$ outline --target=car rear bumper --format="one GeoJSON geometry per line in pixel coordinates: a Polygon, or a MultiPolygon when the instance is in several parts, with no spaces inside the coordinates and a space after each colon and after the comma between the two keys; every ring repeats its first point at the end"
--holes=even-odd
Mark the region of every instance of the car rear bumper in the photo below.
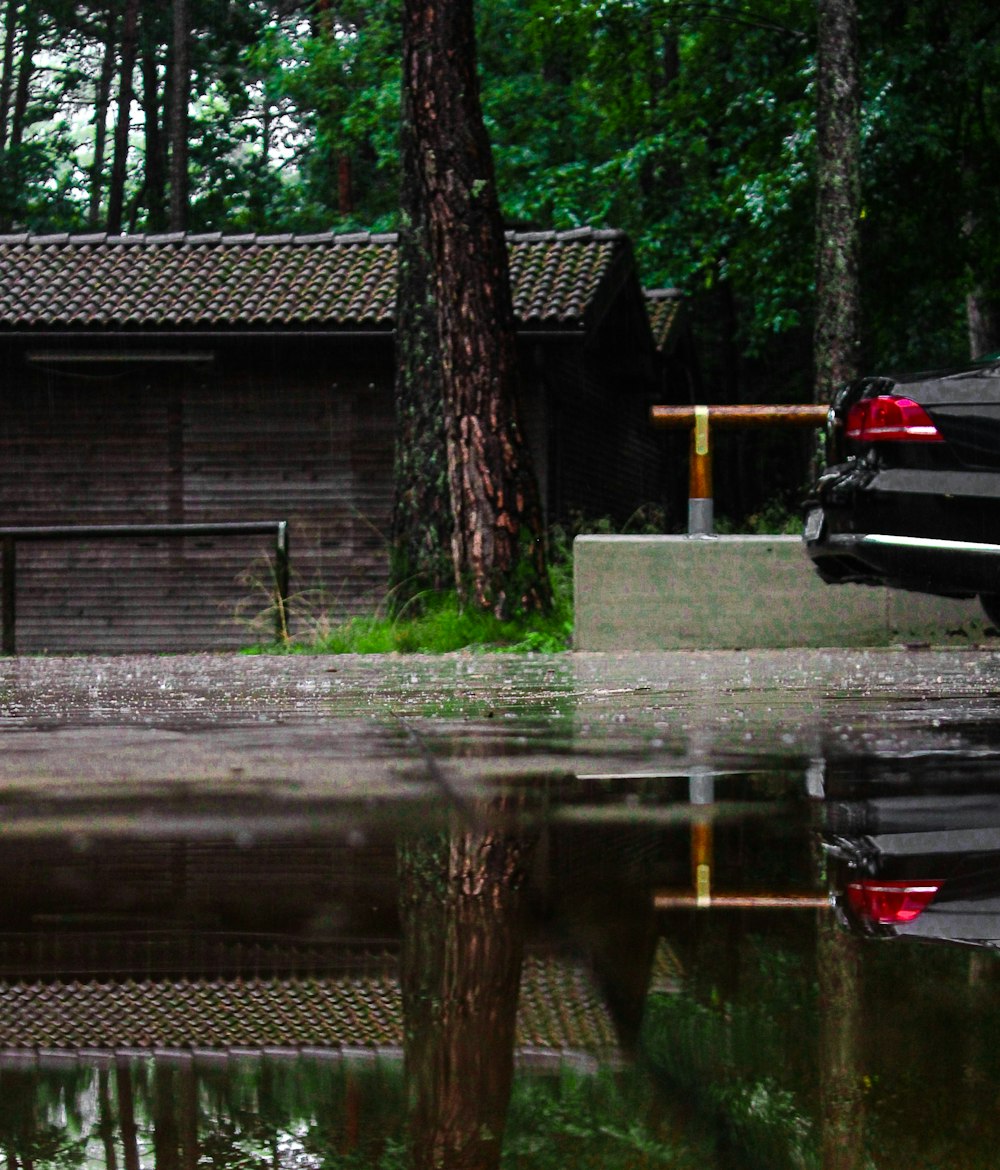
{"type": "Polygon", "coordinates": [[[821,577],[829,583],[855,582],[886,585],[942,595],[958,597],[1000,593],[1000,544],[876,533],[834,533],[805,541],[806,549],[821,577]]]}
{"type": "Polygon", "coordinates": [[[853,582],[896,587],[945,596],[967,597],[979,594],[1000,594],[1000,474],[982,473],[877,469],[854,462],[830,469],[818,484],[817,498],[809,502],[804,538],[806,550],[821,577],[829,583],[853,582]]]}

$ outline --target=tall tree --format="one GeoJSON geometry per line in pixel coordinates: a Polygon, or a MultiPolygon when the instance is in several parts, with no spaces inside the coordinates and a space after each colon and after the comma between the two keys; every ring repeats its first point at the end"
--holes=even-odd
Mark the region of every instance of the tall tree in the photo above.
{"type": "Polygon", "coordinates": [[[816,219],[817,255],[814,355],[815,372],[814,401],[828,402],[837,386],[857,375],[859,352],[859,294],[858,271],[860,200],[860,113],[856,0],[817,0],[817,196],[816,219]]]}
{"type": "Polygon", "coordinates": [[[107,229],[110,234],[118,234],[122,228],[131,120],[131,106],[134,90],[133,73],[137,56],[139,0],[127,0],[122,25],[118,104],[114,143],[114,152],[108,202],[107,229]]]}
{"type": "Polygon", "coordinates": [[[114,0],[109,0],[104,22],[105,38],[101,60],[101,70],[96,80],[94,100],[94,139],[93,160],[90,172],[90,186],[88,216],[88,226],[95,229],[100,221],[100,211],[102,202],[108,114],[115,61],[117,17],[117,6],[114,0]]]}
{"type": "Polygon", "coordinates": [[[444,420],[443,383],[438,345],[436,304],[432,291],[432,269],[427,209],[420,187],[414,117],[415,91],[409,86],[403,90],[401,128],[402,179],[400,189],[401,219],[398,247],[398,294],[396,310],[396,353],[395,408],[396,423],[395,482],[390,587],[395,607],[401,608],[425,590],[441,591],[454,580],[451,552],[454,523],[451,506],[444,420]]]}
{"type": "Polygon", "coordinates": [[[445,448],[453,522],[452,559],[456,584],[462,600],[502,616],[545,608],[551,599],[543,546],[543,523],[537,485],[518,422],[516,342],[505,241],[496,190],[491,152],[480,107],[472,0],[406,0],[404,7],[403,86],[408,93],[404,134],[413,134],[412,180],[426,224],[430,282],[416,282],[402,271],[398,292],[399,301],[432,297],[443,391],[445,448]]]}
{"type": "Polygon", "coordinates": [[[8,138],[14,63],[14,56],[17,32],[19,0],[7,0],[4,17],[4,35],[2,65],[0,65],[0,149],[6,147],[8,138]]]}
{"type": "Polygon", "coordinates": [[[169,120],[170,162],[170,192],[169,225],[172,231],[186,230],[188,217],[188,108],[191,88],[190,19],[187,0],[173,0],[172,47],[173,51],[171,75],[169,120]]]}
{"type": "Polygon", "coordinates": [[[141,16],[141,62],[144,132],[145,141],[143,186],[147,211],[147,229],[154,232],[162,230],[167,225],[165,149],[161,109],[160,62],[157,11],[151,6],[144,6],[141,16]]]}

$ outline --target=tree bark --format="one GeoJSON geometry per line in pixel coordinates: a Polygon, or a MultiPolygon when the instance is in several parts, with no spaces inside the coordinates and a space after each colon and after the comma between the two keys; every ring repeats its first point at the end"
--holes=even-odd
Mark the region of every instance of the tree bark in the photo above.
{"type": "Polygon", "coordinates": [[[401,212],[397,264],[395,411],[396,415],[395,492],[389,592],[395,609],[400,610],[424,590],[442,591],[455,579],[450,555],[453,529],[443,410],[443,387],[438,345],[436,305],[431,291],[432,271],[426,212],[419,189],[412,109],[413,95],[408,86],[403,90],[401,212]]]}
{"type": "Polygon", "coordinates": [[[115,1067],[115,1083],[124,1158],[125,1170],[140,1170],[140,1161],[138,1147],[138,1133],[135,1116],[134,1096],[131,1067],[126,1060],[117,1060],[115,1067]]]}
{"type": "Polygon", "coordinates": [[[516,1016],[523,951],[522,889],[530,846],[515,833],[498,826],[471,828],[455,825],[450,832],[410,841],[401,849],[400,874],[402,938],[401,973],[404,1019],[404,1054],[413,1170],[491,1170],[499,1166],[503,1134],[513,1078],[516,1016]]]}
{"type": "Polygon", "coordinates": [[[122,27],[122,41],[118,109],[115,132],[114,154],[109,192],[107,231],[111,234],[118,234],[121,230],[124,201],[124,192],[127,173],[128,140],[131,122],[130,109],[134,91],[133,74],[137,52],[137,41],[139,0],[127,0],[122,27]]]}
{"type": "Polygon", "coordinates": [[[103,193],[104,171],[107,134],[107,121],[115,64],[116,4],[112,1],[108,5],[105,32],[106,37],[101,68],[95,93],[94,116],[94,158],[91,170],[91,181],[88,214],[88,223],[91,228],[96,228],[100,222],[100,212],[103,193]]]}
{"type": "Polygon", "coordinates": [[[23,28],[21,44],[21,51],[10,130],[9,145],[12,152],[17,150],[21,146],[26,121],[31,81],[34,71],[39,32],[37,11],[29,5],[23,12],[23,28]]]}
{"type": "Polygon", "coordinates": [[[820,911],[817,927],[817,960],[820,1018],[820,1053],[821,1165],[824,1170],[857,1170],[864,1165],[864,1105],[862,1093],[861,1042],[861,980],[859,941],[836,922],[832,912],[820,911]]]}
{"type": "Polygon", "coordinates": [[[859,149],[860,118],[856,0],[817,0],[817,44],[818,66],[817,93],[817,193],[816,226],[817,242],[814,401],[828,402],[838,386],[857,376],[859,356],[859,295],[858,272],[860,195],[859,149]]]}
{"type": "Polygon", "coordinates": [[[98,1100],[99,1108],[98,1131],[104,1151],[105,1165],[106,1170],[117,1170],[117,1158],[114,1140],[114,1122],[110,1091],[110,1072],[106,1069],[100,1069],[98,1073],[98,1100]]]}
{"type": "Polygon", "coordinates": [[[0,69],[0,149],[5,149],[8,140],[11,105],[11,97],[13,85],[14,59],[18,21],[19,0],[8,0],[5,10],[4,21],[4,41],[2,65],[0,69]]]}
{"type": "MultiPolygon", "coordinates": [[[[482,119],[476,63],[472,0],[406,0],[404,6],[403,83],[414,148],[416,196],[426,223],[437,344],[442,379],[448,479],[453,522],[451,563],[461,600],[504,617],[545,608],[551,602],[543,543],[543,521],[537,486],[517,417],[517,352],[505,241],[496,192],[491,150],[482,119]]],[[[415,295],[418,291],[406,285],[400,295],[415,295]]]]}
{"type": "Polygon", "coordinates": [[[191,83],[190,44],[190,19],[187,0],[173,0],[173,62],[169,117],[170,123],[170,193],[169,226],[172,231],[183,231],[187,229],[189,192],[188,173],[188,107],[191,83]]]}
{"type": "Polygon", "coordinates": [[[177,1071],[158,1061],[154,1066],[153,1135],[154,1163],[157,1170],[180,1170],[180,1133],[177,1114],[177,1071]]]}
{"type": "Polygon", "coordinates": [[[143,98],[145,147],[145,191],[148,214],[148,226],[151,231],[161,231],[167,224],[166,199],[165,149],[161,123],[161,105],[156,35],[154,29],[149,27],[151,13],[149,9],[143,9],[142,60],[143,98]]]}

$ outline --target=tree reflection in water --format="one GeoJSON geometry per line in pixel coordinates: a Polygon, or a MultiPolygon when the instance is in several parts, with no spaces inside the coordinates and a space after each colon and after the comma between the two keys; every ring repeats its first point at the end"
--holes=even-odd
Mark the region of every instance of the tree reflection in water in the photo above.
{"type": "Polygon", "coordinates": [[[523,894],[532,847],[509,818],[510,808],[494,807],[475,826],[456,818],[449,828],[432,835],[411,837],[400,848],[401,973],[404,1019],[404,1051],[411,1150],[414,1170],[491,1170],[498,1165],[513,1079],[516,1014],[524,945],[523,894]]]}

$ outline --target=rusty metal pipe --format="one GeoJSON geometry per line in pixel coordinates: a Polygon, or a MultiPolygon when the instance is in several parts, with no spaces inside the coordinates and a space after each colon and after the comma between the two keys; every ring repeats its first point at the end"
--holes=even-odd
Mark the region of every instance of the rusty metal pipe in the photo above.
{"type": "Polygon", "coordinates": [[[759,426],[822,426],[827,420],[829,409],[826,405],[798,404],[794,405],[730,405],[688,406],[653,405],[650,411],[650,420],[653,426],[663,428],[695,427],[697,411],[707,411],[709,425],[730,429],[759,426]]]}
{"type": "Polygon", "coordinates": [[[653,405],[650,411],[651,425],[661,428],[690,428],[688,534],[695,536],[709,536],[714,530],[714,503],[712,485],[711,447],[710,431],[713,426],[728,429],[779,426],[821,427],[828,419],[828,407],[821,405],[809,404],[787,405],[691,405],[677,406],[653,405]]]}
{"type": "Polygon", "coordinates": [[[654,906],[655,910],[689,909],[828,909],[832,906],[830,896],[818,893],[782,893],[712,892],[707,897],[704,892],[670,891],[654,892],[654,906]]]}

